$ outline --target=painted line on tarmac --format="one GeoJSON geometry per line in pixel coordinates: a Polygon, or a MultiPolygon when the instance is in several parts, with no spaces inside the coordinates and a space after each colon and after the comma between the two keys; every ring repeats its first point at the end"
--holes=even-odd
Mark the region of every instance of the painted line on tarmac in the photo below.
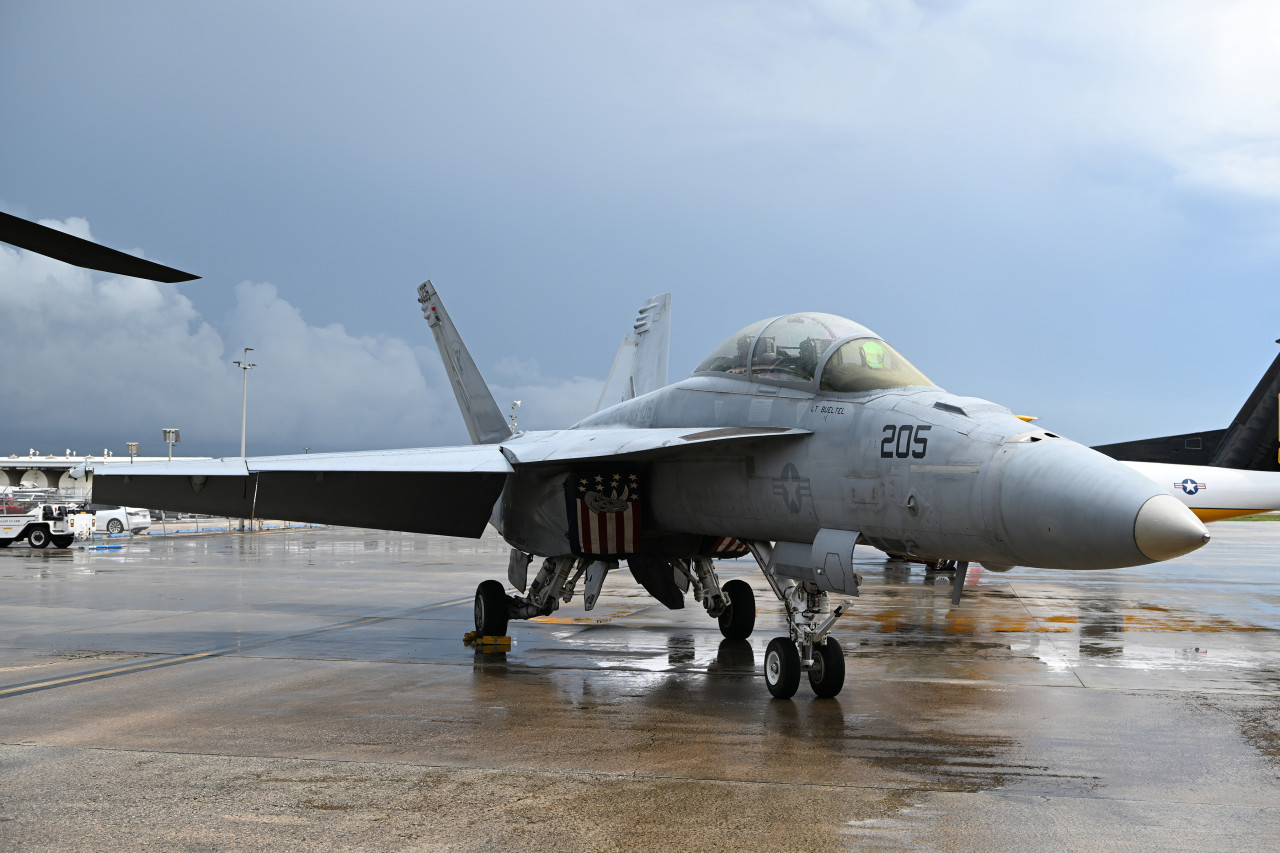
{"type": "Polygon", "coordinates": [[[241,643],[207,651],[161,658],[98,670],[93,670],[55,678],[0,687],[0,699],[50,689],[196,661],[238,653],[277,643],[398,619],[437,609],[464,604],[473,601],[471,596],[422,606],[388,615],[351,620],[296,633],[268,638],[247,643],[241,643]]]}

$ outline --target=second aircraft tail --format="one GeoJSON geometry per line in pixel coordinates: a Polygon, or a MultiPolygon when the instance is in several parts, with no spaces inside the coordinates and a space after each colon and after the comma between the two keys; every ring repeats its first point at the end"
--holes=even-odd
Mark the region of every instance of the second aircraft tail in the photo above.
{"type": "Polygon", "coordinates": [[[632,331],[625,335],[597,404],[597,411],[655,390],[667,384],[670,331],[670,311],[671,293],[651,297],[639,310],[632,331]]]}

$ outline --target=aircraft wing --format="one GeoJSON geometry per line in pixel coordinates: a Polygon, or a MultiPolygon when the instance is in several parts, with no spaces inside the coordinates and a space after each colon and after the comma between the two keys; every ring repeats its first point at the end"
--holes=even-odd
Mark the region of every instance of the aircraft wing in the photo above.
{"type": "Polygon", "coordinates": [[[688,429],[582,429],[524,434],[500,445],[488,445],[129,464],[120,461],[93,465],[93,498],[95,502],[242,518],[263,518],[470,537],[481,535],[514,465],[547,464],[679,452],[688,448],[710,444],[808,435],[808,430],[760,427],[688,429]]]}
{"type": "Polygon", "coordinates": [[[122,252],[0,211],[0,241],[74,265],[106,272],[167,283],[175,283],[196,280],[198,276],[122,252]]]}
{"type": "Polygon", "coordinates": [[[681,449],[709,443],[808,435],[811,431],[794,428],[758,427],[731,427],[727,428],[655,428],[571,429],[531,434],[503,445],[505,455],[519,464],[547,463],[649,454],[664,451],[678,453],[681,449]]]}
{"type": "Polygon", "coordinates": [[[153,463],[131,465],[119,462],[93,466],[93,501],[98,502],[242,518],[265,518],[459,536],[478,537],[483,531],[512,467],[496,445],[471,446],[153,463]]]}

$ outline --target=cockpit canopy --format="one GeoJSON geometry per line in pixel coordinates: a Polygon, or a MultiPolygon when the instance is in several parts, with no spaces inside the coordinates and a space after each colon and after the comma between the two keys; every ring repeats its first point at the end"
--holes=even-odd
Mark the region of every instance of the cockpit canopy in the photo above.
{"type": "Polygon", "coordinates": [[[797,313],[760,321],[741,330],[727,340],[699,365],[695,373],[719,373],[784,384],[812,386],[820,371],[819,390],[841,393],[852,393],[933,383],[889,345],[860,324],[838,316],[820,313],[797,313]]]}

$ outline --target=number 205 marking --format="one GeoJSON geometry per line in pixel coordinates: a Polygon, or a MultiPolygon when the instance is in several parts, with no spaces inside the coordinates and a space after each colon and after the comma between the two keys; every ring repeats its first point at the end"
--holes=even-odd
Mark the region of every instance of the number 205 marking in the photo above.
{"type": "Polygon", "coordinates": [[[931,425],[922,425],[914,427],[909,424],[899,426],[887,425],[882,428],[885,435],[880,444],[881,450],[880,454],[881,458],[924,458],[927,451],[927,437],[923,434],[932,429],[931,425]]]}

